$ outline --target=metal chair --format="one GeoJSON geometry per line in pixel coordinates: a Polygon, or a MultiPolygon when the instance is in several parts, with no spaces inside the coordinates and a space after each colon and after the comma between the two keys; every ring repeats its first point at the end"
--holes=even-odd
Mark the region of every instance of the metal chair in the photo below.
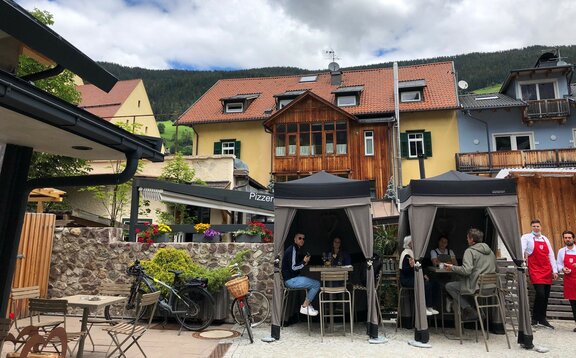
{"type": "MultiPolygon", "coordinates": [[[[403,299],[407,297],[411,299],[411,307],[414,307],[414,287],[405,287],[401,285],[399,273],[397,275],[398,298],[397,309],[397,320],[396,325],[395,332],[397,332],[398,328],[402,328],[402,313],[403,299]]],[[[438,330],[437,319],[436,315],[433,315],[436,331],[438,330]]],[[[414,314],[412,314],[412,322],[414,325],[414,314]]]]}
{"type": "MultiPolygon", "coordinates": [[[[59,299],[49,299],[31,298],[28,305],[30,313],[30,324],[33,325],[34,317],[35,316],[50,314],[61,314],[63,318],[62,328],[63,327],[66,335],[66,339],[68,343],[79,339],[86,332],[68,331],[66,326],[67,310],[67,301],[59,299]]],[[[60,342],[60,338],[56,337],[54,340],[47,340],[47,342],[53,344],[54,346],[60,342]]],[[[70,354],[70,356],[75,349],[77,344],[73,348],[67,347],[70,354]]],[[[66,349],[66,345],[62,345],[62,349],[66,349]]],[[[46,331],[48,334],[52,331],[46,331]]]]}
{"type": "Polygon", "coordinates": [[[500,290],[502,294],[502,301],[504,305],[506,316],[510,323],[514,334],[516,337],[517,335],[516,325],[518,321],[518,299],[516,281],[516,276],[514,272],[508,272],[499,275],[500,281],[500,290]]]}
{"type": "Polygon", "coordinates": [[[16,338],[12,334],[8,334],[6,341],[14,342],[15,348],[18,343],[24,342],[20,351],[8,352],[6,354],[6,358],[65,358],[67,347],[67,339],[65,329],[62,327],[57,327],[53,329],[45,336],[38,334],[38,327],[28,326],[21,330],[16,338]],[[54,344],[56,341],[62,348],[62,352],[44,352],[43,349],[49,344],[54,344]]]}
{"type": "Polygon", "coordinates": [[[348,271],[337,271],[333,272],[323,271],[321,274],[321,286],[319,296],[319,308],[320,318],[321,338],[323,342],[324,330],[324,319],[329,318],[332,320],[337,317],[341,317],[343,322],[344,335],[346,331],[346,303],[348,304],[350,324],[351,337],[353,341],[353,316],[351,294],[347,289],[346,283],[348,279],[348,271]],[[340,314],[331,311],[333,303],[342,304],[342,313],[340,314]],[[330,304],[330,313],[325,315],[324,305],[326,304],[330,304]]]}
{"type": "MultiPolygon", "coordinates": [[[[95,345],[90,333],[91,329],[94,325],[107,325],[112,326],[125,321],[124,316],[125,304],[124,300],[119,308],[118,305],[106,306],[104,309],[104,316],[92,316],[87,319],[87,335],[89,340],[92,345],[92,352],[95,348],[95,345]],[[109,319],[105,317],[112,317],[109,319]]],[[[105,296],[122,296],[127,298],[130,295],[131,283],[102,283],[99,290],[99,294],[105,296]]]]}
{"type": "Polygon", "coordinates": [[[151,307],[151,313],[146,324],[142,325],[138,324],[139,321],[126,322],[120,323],[110,327],[103,328],[110,336],[116,348],[110,352],[110,348],[105,357],[110,357],[117,352],[120,356],[124,356],[128,349],[134,345],[136,345],[144,356],[147,357],[144,351],[138,341],[140,339],[150,326],[154,316],[160,294],[160,290],[152,293],[139,295],[137,298],[136,311],[138,315],[145,310],[151,307]],[[125,338],[121,340],[119,336],[125,336],[125,338]],[[123,346],[128,342],[129,342],[125,347],[123,346]]]}
{"type": "MultiPolygon", "coordinates": [[[[489,352],[487,340],[488,340],[488,333],[485,329],[481,313],[482,309],[491,308],[496,308],[500,314],[503,323],[506,322],[503,303],[501,299],[502,294],[498,280],[498,275],[495,273],[488,273],[480,275],[478,284],[479,288],[474,295],[474,299],[484,340],[486,351],[489,352]]],[[[508,348],[511,349],[509,338],[506,330],[504,330],[507,342],[508,348]]],[[[487,328],[489,323],[489,315],[486,311],[486,318],[487,328]]]]}
{"type": "MultiPolygon", "coordinates": [[[[39,286],[28,286],[30,287],[12,288],[11,293],[11,301],[12,311],[15,315],[14,322],[14,327],[19,332],[23,329],[18,325],[18,321],[23,318],[30,316],[30,313],[28,309],[28,300],[34,298],[40,298],[40,291],[39,286]]],[[[38,315],[36,322],[30,322],[30,324],[41,329],[42,331],[46,332],[58,326],[64,322],[61,318],[52,318],[48,320],[45,319],[41,321],[38,315]]]]}
{"type": "MultiPolygon", "coordinates": [[[[304,291],[304,292],[307,297],[308,291],[306,288],[290,288],[285,286],[285,283],[283,278],[281,274],[281,282],[283,293],[282,300],[282,304],[281,325],[281,329],[283,329],[286,312],[287,306],[288,297],[291,292],[299,292],[304,291]]],[[[307,315],[308,334],[309,336],[311,335],[310,326],[310,317],[311,316],[307,315]]]]}

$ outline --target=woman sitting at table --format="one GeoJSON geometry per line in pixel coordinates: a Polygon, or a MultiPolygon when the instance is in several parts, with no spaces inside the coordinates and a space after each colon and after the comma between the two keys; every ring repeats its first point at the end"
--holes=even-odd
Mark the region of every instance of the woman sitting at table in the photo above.
{"type": "Polygon", "coordinates": [[[335,237],[332,242],[331,257],[330,256],[331,262],[331,266],[343,266],[351,265],[352,263],[350,254],[349,254],[342,249],[341,238],[335,237]]]}
{"type": "MultiPolygon", "coordinates": [[[[400,273],[400,283],[403,287],[414,288],[414,267],[415,263],[413,250],[412,249],[412,240],[411,236],[406,236],[404,239],[404,249],[401,254],[400,259],[401,266],[400,273]]],[[[436,295],[433,294],[432,284],[429,280],[428,276],[424,274],[425,284],[426,314],[429,315],[435,315],[440,313],[432,307],[437,306],[435,300],[436,295]]]]}
{"type": "Polygon", "coordinates": [[[431,260],[434,266],[438,267],[440,263],[450,263],[454,265],[458,265],[455,253],[450,249],[448,247],[448,240],[447,236],[443,235],[438,238],[438,247],[430,251],[431,260]]]}

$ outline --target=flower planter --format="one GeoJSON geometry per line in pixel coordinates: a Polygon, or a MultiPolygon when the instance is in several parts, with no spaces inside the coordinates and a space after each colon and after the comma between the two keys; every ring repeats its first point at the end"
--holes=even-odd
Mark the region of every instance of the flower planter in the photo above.
{"type": "Polygon", "coordinates": [[[214,309],[214,320],[223,320],[227,321],[230,312],[231,300],[229,297],[228,291],[226,288],[222,288],[218,293],[213,295],[215,300],[214,309]]]}
{"type": "Polygon", "coordinates": [[[221,241],[221,236],[219,235],[215,236],[212,238],[207,238],[202,234],[195,233],[194,235],[193,233],[192,240],[193,242],[212,243],[216,243],[221,241]]]}
{"type": "Polygon", "coordinates": [[[167,234],[167,232],[156,237],[154,240],[155,243],[170,242],[172,241],[170,235],[167,234]]]}
{"type": "Polygon", "coordinates": [[[252,243],[258,243],[262,242],[260,235],[256,235],[240,234],[241,235],[237,235],[235,239],[235,242],[252,243]]]}

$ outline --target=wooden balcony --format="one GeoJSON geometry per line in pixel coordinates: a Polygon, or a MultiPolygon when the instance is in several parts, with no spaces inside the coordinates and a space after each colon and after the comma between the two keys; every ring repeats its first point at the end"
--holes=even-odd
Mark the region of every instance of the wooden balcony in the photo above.
{"type": "Polygon", "coordinates": [[[456,153],[456,166],[457,170],[462,172],[485,173],[495,172],[501,169],[510,168],[551,168],[576,167],[576,148],[566,148],[562,149],[540,150],[528,150],[506,151],[466,153],[456,153]]]}
{"type": "Polygon", "coordinates": [[[524,111],[523,120],[530,124],[536,121],[541,121],[556,120],[563,124],[570,115],[570,107],[567,99],[546,99],[544,100],[535,100],[527,101],[528,105],[524,111]]]}

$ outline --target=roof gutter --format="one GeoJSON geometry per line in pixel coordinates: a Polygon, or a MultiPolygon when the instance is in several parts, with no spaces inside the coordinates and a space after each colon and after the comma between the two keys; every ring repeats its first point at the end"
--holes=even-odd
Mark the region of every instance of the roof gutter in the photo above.
{"type": "Polygon", "coordinates": [[[78,176],[54,177],[45,177],[28,180],[26,184],[26,189],[29,193],[33,189],[45,187],[57,187],[80,186],[111,185],[116,185],[124,183],[130,180],[135,174],[138,168],[138,162],[143,151],[139,148],[136,150],[125,154],[126,156],[126,165],[123,172],[115,174],[105,174],[78,176]]]}
{"type": "Polygon", "coordinates": [[[42,71],[26,75],[20,78],[26,81],[32,81],[32,82],[44,79],[51,77],[56,76],[63,72],[65,69],[62,65],[58,64],[55,67],[42,71]]]}

